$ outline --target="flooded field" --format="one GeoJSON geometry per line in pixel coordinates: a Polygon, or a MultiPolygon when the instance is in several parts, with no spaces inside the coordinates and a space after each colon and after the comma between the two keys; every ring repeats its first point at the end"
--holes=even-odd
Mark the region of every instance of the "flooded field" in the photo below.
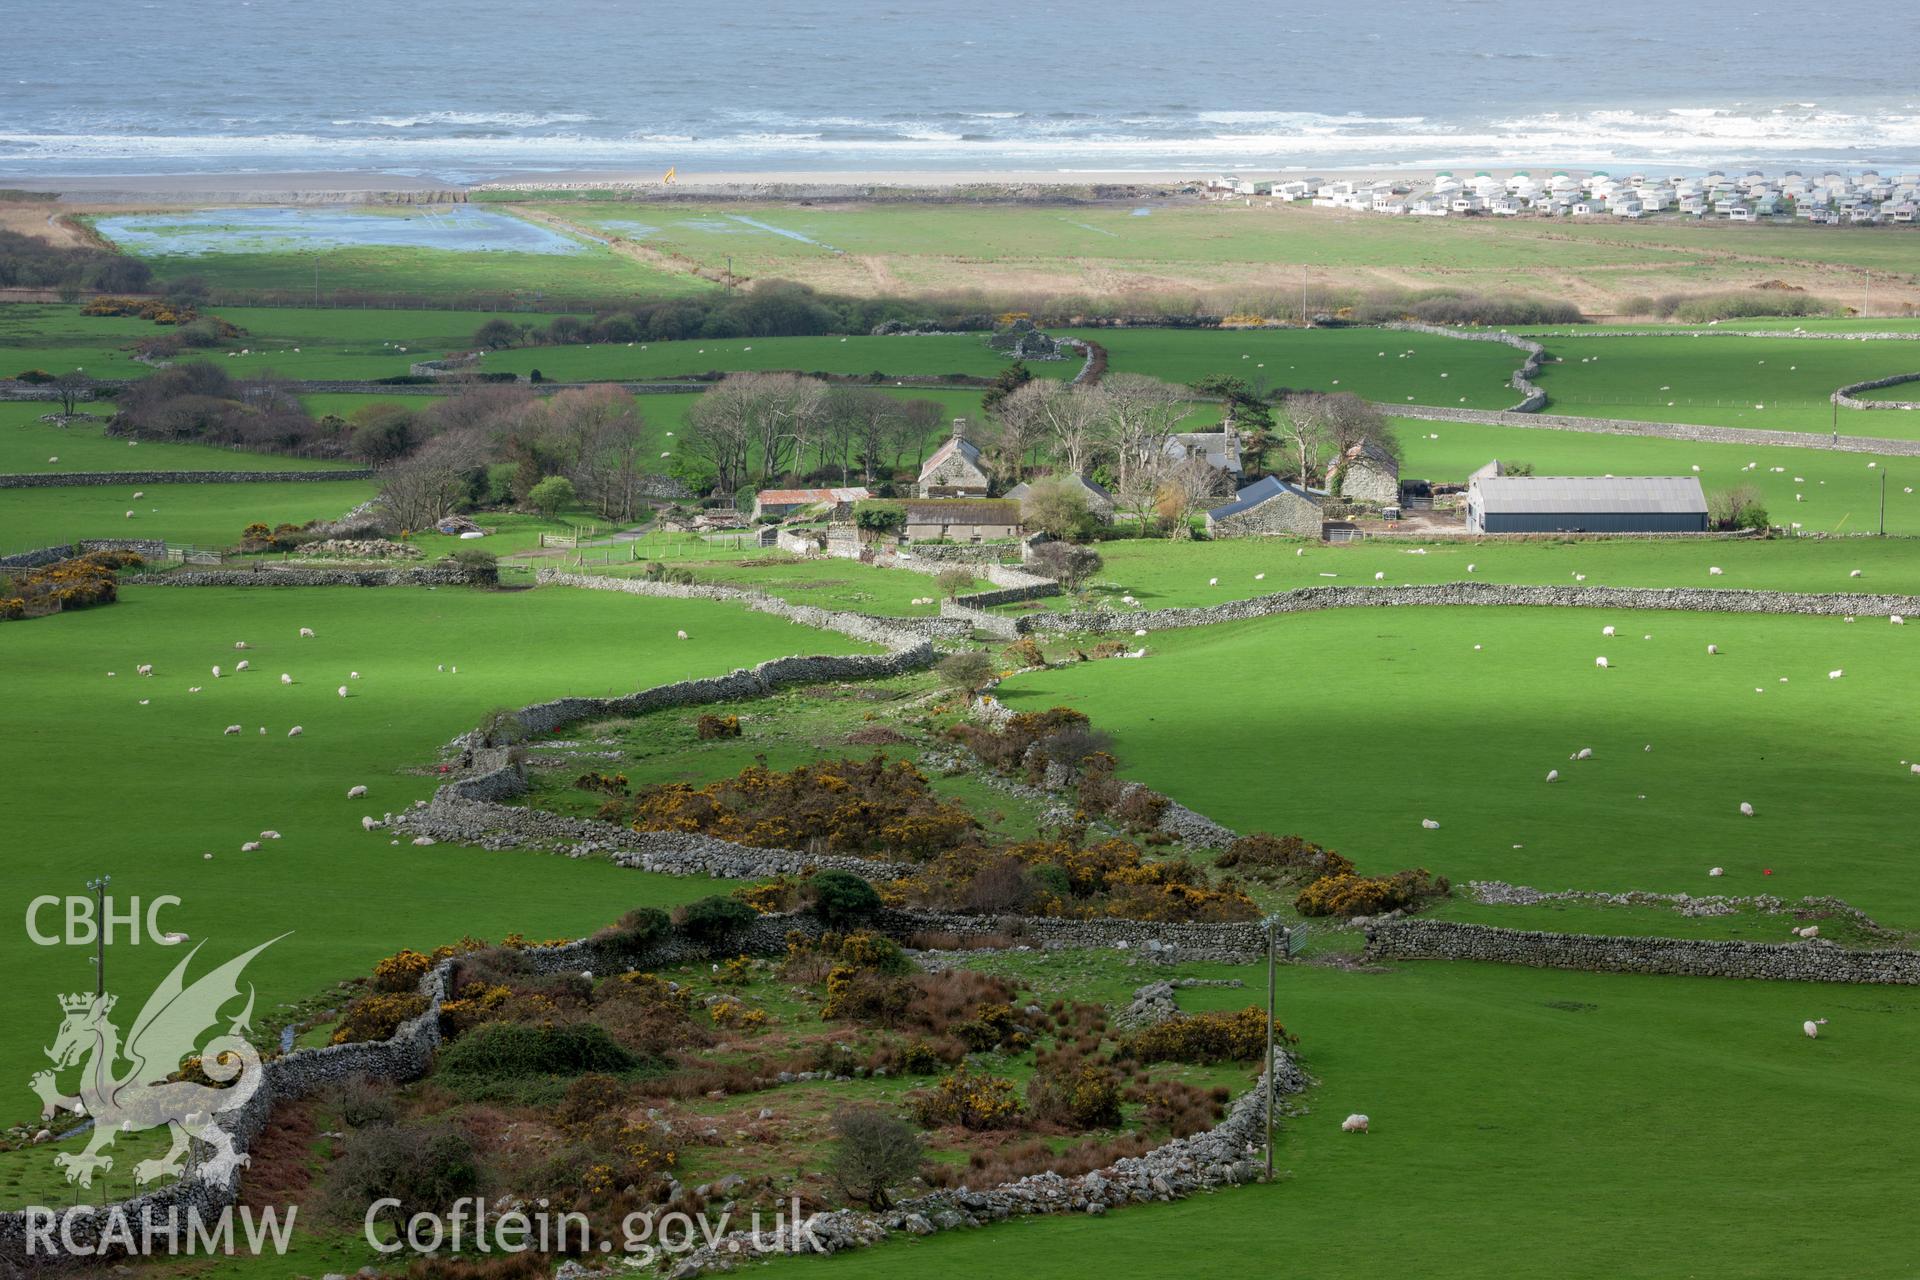
{"type": "Polygon", "coordinates": [[[96,219],[98,231],[125,249],[144,257],[190,257],[378,247],[427,249],[456,252],[503,252],[560,255],[580,254],[586,247],[571,237],[502,212],[466,205],[391,211],[318,207],[285,207],[214,209],[183,213],[116,215],[96,219]]]}

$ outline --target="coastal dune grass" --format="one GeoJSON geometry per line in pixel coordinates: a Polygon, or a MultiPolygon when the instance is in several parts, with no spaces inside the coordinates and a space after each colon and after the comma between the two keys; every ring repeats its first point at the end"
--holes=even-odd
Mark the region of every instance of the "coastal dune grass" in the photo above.
{"type": "Polygon", "coordinates": [[[1910,874],[1916,747],[1903,695],[1920,677],[1914,631],[1881,620],[1508,607],[1399,607],[1338,610],[1151,634],[1144,660],[1094,662],[1011,677],[996,692],[1015,711],[1072,705],[1114,737],[1122,771],[1237,829],[1299,834],[1345,853],[1367,874],[1420,865],[1454,880],[1501,879],[1545,889],[1838,896],[1892,927],[1920,927],[1920,888],[1910,874]],[[1583,747],[1595,758],[1569,761],[1583,747]]]}
{"type": "MultiPolygon", "coordinates": [[[[118,605],[1,626],[0,769],[13,789],[3,867],[22,909],[33,895],[83,893],[86,879],[110,873],[116,898],[179,896],[161,927],[186,932],[220,958],[293,930],[249,969],[264,1009],[318,992],[404,946],[426,949],[470,935],[580,936],[635,905],[680,902],[726,889],[728,882],[653,876],[595,861],[447,846],[391,848],[387,832],[363,833],[360,816],[400,810],[433,793],[441,744],[473,727],[489,710],[567,695],[610,695],[749,665],[784,654],[868,652],[861,643],[727,605],[550,588],[515,593],[397,588],[193,589],[126,588],[118,605]],[[253,854],[239,849],[266,828],[282,833],[253,854]],[[346,799],[354,785],[370,787],[366,799],[346,799]],[[155,664],[151,679],[134,674],[139,663],[155,664]]],[[[0,942],[12,979],[0,994],[0,1015],[15,1032],[0,1042],[0,1068],[25,1081],[59,1019],[54,994],[91,986],[90,947],[34,947],[18,927],[0,942]]],[[[180,956],[175,950],[119,940],[108,950],[108,987],[137,1002],[180,956]]]]}

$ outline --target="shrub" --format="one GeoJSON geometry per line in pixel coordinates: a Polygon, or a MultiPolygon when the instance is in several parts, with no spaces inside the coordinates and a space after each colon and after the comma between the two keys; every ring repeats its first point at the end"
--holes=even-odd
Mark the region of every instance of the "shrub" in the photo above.
{"type": "MultiPolygon", "coordinates": [[[[1230,1061],[1257,1061],[1265,1052],[1268,1030],[1268,1017],[1260,1008],[1250,1007],[1234,1012],[1217,1011],[1175,1017],[1140,1030],[1125,1045],[1130,1055],[1144,1062],[1173,1061],[1202,1064],[1230,1061]]],[[[1273,1027],[1276,1043],[1288,1042],[1284,1030],[1276,1023],[1273,1027]]]]}
{"type": "Polygon", "coordinates": [[[994,676],[993,664],[988,655],[973,650],[946,655],[936,665],[936,673],[947,686],[958,692],[971,695],[985,686],[994,676]]]}
{"type": "Polygon", "coordinates": [[[736,899],[725,896],[712,896],[687,905],[680,910],[679,925],[688,938],[709,946],[718,944],[746,928],[759,918],[753,909],[736,899]]]}
{"type": "Polygon", "coordinates": [[[1021,1118],[1021,1102],[1011,1080],[976,1072],[964,1064],[945,1076],[931,1089],[909,1094],[908,1100],[919,1123],[928,1128],[956,1125],[972,1130],[1016,1128],[1021,1118]]]}
{"type": "Polygon", "coordinates": [[[1045,665],[1044,653],[1038,643],[1030,636],[1024,636],[1002,650],[1002,655],[1009,665],[1016,668],[1033,668],[1045,665]]]}
{"type": "Polygon", "coordinates": [[[702,712],[696,723],[697,739],[703,741],[741,737],[741,728],[739,718],[733,715],[721,716],[702,712]]]}
{"type": "Polygon", "coordinates": [[[953,1032],[971,1052],[988,1052],[1004,1047],[1014,1047],[1025,1040],[1013,1018],[1011,1006],[1004,1003],[981,1006],[974,1017],[953,1025],[953,1032]]]}
{"type": "Polygon", "coordinates": [[[342,1142],[342,1154],[327,1169],[328,1201],[342,1214],[358,1222],[378,1200],[398,1202],[380,1211],[379,1218],[401,1223],[415,1214],[442,1212],[459,1199],[476,1194],[482,1187],[481,1165],[474,1144],[462,1130],[449,1123],[386,1125],[350,1131],[342,1142]]]}
{"type": "Polygon", "coordinates": [[[497,708],[485,716],[476,731],[481,747],[499,747],[524,742],[529,736],[528,728],[515,709],[497,708]]]}
{"type": "Polygon", "coordinates": [[[1423,869],[1397,871],[1392,877],[1364,877],[1349,873],[1329,875],[1310,884],[1296,896],[1295,906],[1304,916],[1361,916],[1414,908],[1430,899],[1446,895],[1450,889],[1448,881],[1423,869]]]}
{"type": "Polygon", "coordinates": [[[381,1041],[391,1038],[402,1023],[426,1011],[427,999],[416,993],[381,993],[362,997],[348,1006],[332,1033],[330,1042],[334,1044],[381,1041]]]}
{"type": "Polygon", "coordinates": [[[850,872],[831,870],[816,874],[809,882],[813,911],[828,925],[837,927],[868,917],[881,908],[880,897],[869,882],[850,872]]]}
{"type": "Polygon", "coordinates": [[[1076,591],[1104,567],[1104,560],[1095,549],[1066,542],[1048,542],[1035,549],[1031,567],[1041,575],[1056,579],[1069,592],[1076,591]]]}
{"type": "Polygon", "coordinates": [[[1078,1130],[1113,1128],[1122,1124],[1122,1097],[1118,1079],[1112,1071],[1096,1063],[1081,1061],[1076,1063],[1050,1063],[1030,1077],[1026,1092],[1028,1112],[1034,1119],[1078,1130]]]}
{"type": "Polygon", "coordinates": [[[481,1026],[441,1051],[438,1069],[448,1075],[525,1079],[575,1076],[588,1073],[615,1073],[629,1071],[640,1065],[640,1059],[613,1040],[606,1028],[591,1022],[540,1026],[498,1020],[481,1026]]]}
{"type": "Polygon", "coordinates": [[[648,954],[670,935],[673,925],[666,912],[655,908],[643,907],[631,910],[622,915],[617,922],[595,936],[595,940],[605,950],[620,958],[631,960],[648,954]]]}
{"type": "Polygon", "coordinates": [[[629,781],[625,774],[608,774],[598,771],[590,771],[577,777],[571,785],[575,789],[598,792],[615,796],[623,796],[628,789],[629,781]]]}
{"type": "Polygon", "coordinates": [[[831,1119],[837,1140],[826,1170],[845,1195],[877,1211],[890,1207],[890,1188],[911,1178],[919,1166],[923,1153],[919,1137],[907,1124],[876,1106],[851,1106],[837,1111],[831,1119]]]}
{"type": "Polygon", "coordinates": [[[974,585],[976,577],[970,570],[956,567],[943,570],[935,576],[935,584],[942,594],[951,600],[974,585]]]}
{"type": "Polygon", "coordinates": [[[1233,841],[1216,859],[1215,866],[1260,879],[1283,879],[1305,884],[1329,875],[1351,875],[1354,869],[1350,860],[1296,835],[1277,837],[1265,832],[1257,832],[1233,841]]]}
{"type": "Polygon", "coordinates": [[[355,1076],[330,1086],[322,1093],[322,1109],[335,1115],[346,1127],[355,1129],[394,1124],[398,1114],[398,1106],[391,1085],[365,1076],[355,1076]]]}
{"type": "Polygon", "coordinates": [[[826,980],[827,999],[821,1008],[821,1018],[829,1020],[841,1019],[888,1026],[897,1025],[908,1011],[914,991],[906,979],[876,970],[841,964],[830,971],[826,980]]]}
{"type": "Polygon", "coordinates": [[[574,505],[578,498],[573,482],[565,476],[554,475],[546,478],[533,485],[527,496],[528,503],[545,518],[551,519],[558,513],[574,505]]]}
{"type": "Polygon", "coordinates": [[[1770,523],[1768,513],[1763,504],[1763,495],[1756,485],[1744,484],[1714,492],[1708,497],[1709,515],[1714,527],[1721,530],[1766,529],[1770,523]]]}
{"type": "Polygon", "coordinates": [[[412,950],[403,950],[378,962],[373,971],[373,986],[378,992],[413,992],[432,964],[428,956],[412,950]]]}

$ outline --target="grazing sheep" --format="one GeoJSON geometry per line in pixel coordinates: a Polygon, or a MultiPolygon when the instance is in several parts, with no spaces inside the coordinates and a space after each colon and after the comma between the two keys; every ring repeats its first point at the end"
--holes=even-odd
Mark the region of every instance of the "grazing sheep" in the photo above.
{"type": "Polygon", "coordinates": [[[188,940],[190,935],[184,932],[169,931],[161,935],[158,940],[162,945],[173,946],[188,940]]]}
{"type": "Polygon", "coordinates": [[[242,660],[236,664],[235,671],[238,672],[250,669],[250,661],[246,660],[242,660]]]}
{"type": "Polygon", "coordinates": [[[350,671],[349,675],[349,679],[356,680],[360,679],[362,675],[357,671],[350,671]]]}
{"type": "Polygon", "coordinates": [[[457,664],[449,669],[449,673],[453,674],[457,674],[458,671],[457,664]]]}
{"type": "Polygon", "coordinates": [[[1858,569],[1850,571],[1849,578],[1858,578],[1862,576],[1862,571],[1858,569]]]}
{"type": "Polygon", "coordinates": [[[357,785],[349,789],[347,796],[349,798],[362,798],[368,794],[368,788],[364,785],[357,785]]]}
{"type": "Polygon", "coordinates": [[[311,628],[305,627],[300,627],[298,632],[299,638],[315,638],[315,633],[311,628]]]}
{"type": "Polygon", "coordinates": [[[1803,1023],[1803,1032],[1808,1039],[1817,1039],[1819,1034],[1819,1028],[1828,1021],[1824,1018],[1816,1020],[1808,1020],[1803,1023]]]}
{"type": "Polygon", "coordinates": [[[222,674],[221,666],[215,664],[211,669],[212,677],[216,679],[221,678],[222,674]]]}
{"type": "Polygon", "coordinates": [[[1369,1117],[1364,1114],[1351,1114],[1342,1123],[1342,1131],[1352,1133],[1369,1133],[1369,1117]]]}
{"type": "Polygon", "coordinates": [[[137,705],[145,706],[150,704],[150,699],[140,699],[137,705]]]}
{"type": "Polygon", "coordinates": [[[1217,586],[1220,580],[1216,577],[1211,577],[1208,582],[1208,586],[1217,586]]]}
{"type": "Polygon", "coordinates": [[[297,725],[290,728],[287,736],[292,737],[297,737],[303,735],[303,727],[297,725]]]}
{"type": "Polygon", "coordinates": [[[1431,830],[1434,829],[1439,829],[1440,825],[1437,821],[1429,818],[1423,818],[1421,824],[1423,828],[1431,830]]]}
{"type": "Polygon", "coordinates": [[[379,827],[381,823],[372,817],[364,814],[360,822],[364,831],[371,831],[379,827]]]}
{"type": "Polygon", "coordinates": [[[1384,572],[1376,572],[1373,578],[1377,581],[1384,580],[1385,576],[1384,572]]]}
{"type": "Polygon", "coordinates": [[[1851,615],[1848,615],[1843,618],[1843,622],[1851,624],[1856,619],[1851,615]]]}
{"type": "Polygon", "coordinates": [[[261,831],[260,836],[263,839],[269,839],[276,840],[281,838],[280,833],[276,830],[269,829],[261,831]]]}
{"type": "Polygon", "coordinates": [[[1582,748],[1572,757],[1577,760],[1584,760],[1592,758],[1593,752],[1591,748],[1582,748]]]}
{"type": "Polygon", "coordinates": [[[1575,577],[1576,582],[1584,582],[1586,578],[1586,574],[1576,574],[1575,577]]]}
{"type": "Polygon", "coordinates": [[[1723,573],[1723,569],[1718,566],[1711,566],[1709,570],[1710,576],[1721,576],[1723,573]]]}
{"type": "Polygon", "coordinates": [[[1476,563],[1469,563],[1466,567],[1466,571],[1470,573],[1475,571],[1476,567],[1476,563]]]}
{"type": "Polygon", "coordinates": [[[444,673],[446,669],[444,664],[437,664],[436,669],[440,672],[444,673]]]}
{"type": "Polygon", "coordinates": [[[1549,783],[1557,782],[1560,776],[1556,768],[1549,771],[1545,780],[1549,783]]]}
{"type": "Polygon", "coordinates": [[[1896,614],[1890,616],[1889,620],[1892,625],[1903,625],[1904,620],[1901,615],[1896,614]]]}
{"type": "Polygon", "coordinates": [[[1145,646],[1129,652],[1123,655],[1128,658],[1143,658],[1146,654],[1145,646]]]}
{"type": "Polygon", "coordinates": [[[152,664],[141,664],[136,669],[136,674],[145,677],[150,677],[153,673],[153,668],[152,664]]]}
{"type": "Polygon", "coordinates": [[[1148,634],[1146,629],[1136,629],[1134,633],[1135,637],[1144,637],[1148,634]]]}
{"type": "Polygon", "coordinates": [[[144,497],[144,491],[135,491],[132,495],[133,500],[138,500],[144,497]]]}
{"type": "Polygon", "coordinates": [[[337,695],[341,698],[345,698],[349,696],[348,692],[348,688],[346,685],[338,686],[337,695]]]}
{"type": "Polygon", "coordinates": [[[115,677],[117,673],[110,671],[106,674],[110,678],[115,677]]]}
{"type": "Polygon", "coordinates": [[[433,846],[436,842],[433,838],[426,836],[418,836],[413,839],[411,843],[416,846],[433,846]]]}
{"type": "Polygon", "coordinates": [[[1263,581],[1267,575],[1263,572],[1255,575],[1255,581],[1263,581]]]}
{"type": "Polygon", "coordinates": [[[1724,868],[1717,866],[1710,869],[1709,874],[1710,877],[1720,877],[1724,875],[1724,868]]]}
{"type": "Polygon", "coordinates": [[[190,686],[187,691],[191,694],[200,692],[203,688],[200,686],[190,686]]]}
{"type": "Polygon", "coordinates": [[[1615,627],[1610,625],[1603,627],[1602,636],[1610,637],[1615,635],[1615,627]]]}
{"type": "Polygon", "coordinates": [[[1818,937],[1819,929],[1818,925],[1812,925],[1793,930],[1796,935],[1804,939],[1810,939],[1818,937]]]}
{"type": "Polygon", "coordinates": [[[1719,652],[1716,644],[1711,643],[1707,645],[1707,653],[1710,655],[1715,655],[1719,652]]]}
{"type": "Polygon", "coordinates": [[[251,852],[258,851],[261,847],[260,842],[255,841],[244,842],[240,849],[241,852],[251,852]]]}
{"type": "Polygon", "coordinates": [[[242,727],[236,724],[227,726],[223,732],[223,736],[231,736],[241,734],[242,727]]]}
{"type": "Polygon", "coordinates": [[[282,673],[279,678],[282,685],[291,685],[294,681],[289,673],[282,673]]]}
{"type": "Polygon", "coordinates": [[[1745,816],[1753,816],[1755,811],[1750,802],[1741,802],[1739,806],[1739,812],[1745,816]]]}
{"type": "Polygon", "coordinates": [[[248,642],[243,641],[237,641],[233,646],[235,650],[245,650],[249,648],[248,642]]]}
{"type": "Polygon", "coordinates": [[[676,631],[677,638],[681,640],[685,640],[689,638],[688,633],[683,629],[676,631]]]}
{"type": "Polygon", "coordinates": [[[1597,668],[1606,669],[1610,668],[1609,660],[1604,656],[1596,657],[1595,664],[1597,668]]]}
{"type": "Polygon", "coordinates": [[[124,514],[124,518],[131,519],[135,514],[133,510],[129,509],[124,514]]]}
{"type": "Polygon", "coordinates": [[[1836,680],[1843,677],[1844,673],[1844,669],[1835,669],[1828,673],[1829,680],[1836,680]]]}

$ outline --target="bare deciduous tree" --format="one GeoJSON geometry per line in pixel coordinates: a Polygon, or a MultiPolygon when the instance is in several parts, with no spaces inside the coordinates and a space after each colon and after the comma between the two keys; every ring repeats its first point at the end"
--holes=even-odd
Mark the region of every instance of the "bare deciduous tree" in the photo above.
{"type": "Polygon", "coordinates": [[[567,471],[581,498],[607,520],[632,520],[639,509],[646,457],[646,425],[631,396],[617,386],[605,385],[559,392],[546,403],[545,411],[549,432],[556,442],[556,451],[567,460],[567,471]]]}
{"type": "Polygon", "coordinates": [[[1142,374],[1119,374],[1106,377],[1097,388],[1099,420],[1107,442],[1114,452],[1117,474],[1123,487],[1134,470],[1154,468],[1182,422],[1195,411],[1187,389],[1142,374]]]}
{"type": "Polygon", "coordinates": [[[406,459],[383,472],[383,488],[376,502],[390,523],[402,530],[426,529],[457,509],[470,495],[472,473],[484,467],[487,454],[476,430],[472,429],[439,434],[406,459]]]}
{"type": "Polygon", "coordinates": [[[1192,538],[1192,518],[1225,492],[1227,485],[1226,473],[1208,463],[1204,457],[1191,456],[1172,460],[1160,470],[1159,483],[1155,498],[1155,507],[1159,515],[1169,523],[1172,537],[1176,539],[1192,538]]]}
{"type": "Polygon", "coordinates": [[[999,403],[995,414],[1005,430],[1016,432],[1031,445],[1045,444],[1063,470],[1082,475],[1089,465],[1103,408],[1099,392],[1050,379],[1035,379],[1008,395],[999,403]]]}

